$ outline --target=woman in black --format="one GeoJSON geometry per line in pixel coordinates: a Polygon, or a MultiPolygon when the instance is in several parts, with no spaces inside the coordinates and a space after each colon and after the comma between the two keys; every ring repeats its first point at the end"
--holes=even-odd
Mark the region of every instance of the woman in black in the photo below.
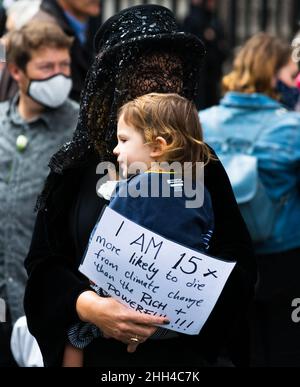
{"type": "Polygon", "coordinates": [[[215,232],[212,239],[209,254],[226,259],[238,261],[213,311],[197,338],[181,334],[177,337],[164,340],[152,340],[148,338],[158,329],[153,324],[164,323],[164,319],[132,311],[111,298],[100,297],[90,289],[88,280],[78,273],[78,266],[83,256],[91,232],[103,207],[107,202],[96,195],[96,185],[104,171],[96,171],[97,164],[104,161],[114,161],[113,151],[116,141],[116,116],[118,108],[131,99],[150,92],[175,92],[193,100],[197,92],[198,73],[204,52],[203,45],[195,36],[179,32],[173,14],[166,8],[154,5],[130,7],[112,17],[101,27],[96,36],[95,43],[98,54],[88,74],[82,100],[78,127],[71,143],[65,145],[50,161],[51,172],[38,202],[38,214],[31,247],[25,263],[29,277],[25,297],[25,307],[29,328],[38,341],[46,366],[61,366],[69,326],[81,320],[97,325],[104,335],[87,346],[84,353],[85,364],[98,366],[157,365],[181,365],[198,366],[210,363],[216,364],[218,356],[223,351],[237,364],[247,364],[247,354],[246,315],[255,280],[255,268],[251,243],[247,230],[239,213],[227,176],[218,160],[210,162],[205,169],[205,183],[211,195],[215,217],[215,232]],[[139,343],[131,343],[131,337],[139,336],[139,343]]]}

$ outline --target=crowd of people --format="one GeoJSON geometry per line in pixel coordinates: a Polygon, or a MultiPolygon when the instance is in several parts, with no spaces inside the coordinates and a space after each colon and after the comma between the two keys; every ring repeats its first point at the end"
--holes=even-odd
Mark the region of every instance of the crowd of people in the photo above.
{"type": "MultiPolygon", "coordinates": [[[[19,0],[12,3],[6,13],[0,7],[0,24],[1,44],[6,48],[6,63],[0,63],[0,210],[0,298],[6,303],[5,322],[0,322],[0,366],[74,367],[91,366],[191,366],[195,367],[296,366],[300,365],[299,328],[292,317],[293,301],[300,293],[297,277],[300,251],[300,125],[298,77],[298,64],[293,61],[291,44],[264,32],[254,35],[237,52],[231,72],[222,78],[222,66],[229,52],[222,26],[216,15],[217,1],[192,0],[189,14],[180,26],[170,9],[157,5],[137,5],[123,10],[102,23],[100,0],[19,0]],[[78,270],[102,213],[106,206],[139,225],[177,243],[212,257],[235,264],[205,324],[197,335],[189,335],[171,329],[170,317],[136,311],[122,303],[78,270]],[[199,177],[195,171],[200,163],[203,171],[202,202],[194,208],[186,207],[186,185],[197,186],[199,177]],[[166,168],[173,162],[181,171],[186,164],[190,164],[190,173],[166,168]],[[257,234],[264,218],[262,207],[268,210],[264,232],[257,234]],[[153,180],[157,177],[160,187],[153,197],[153,180]],[[140,186],[147,186],[148,197],[140,197],[140,186]],[[244,165],[238,164],[232,173],[235,160],[244,160],[244,165]],[[99,172],[99,164],[106,167],[99,172]]],[[[196,272],[195,256],[186,263],[196,272]]]]}

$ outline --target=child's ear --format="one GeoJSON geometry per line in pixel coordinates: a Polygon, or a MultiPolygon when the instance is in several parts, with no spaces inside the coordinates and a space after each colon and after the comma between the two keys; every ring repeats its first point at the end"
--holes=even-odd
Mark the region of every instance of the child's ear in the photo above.
{"type": "Polygon", "coordinates": [[[158,158],[162,156],[164,153],[167,146],[167,142],[166,141],[163,137],[159,136],[154,141],[152,145],[152,150],[150,154],[150,156],[154,158],[158,158]]]}

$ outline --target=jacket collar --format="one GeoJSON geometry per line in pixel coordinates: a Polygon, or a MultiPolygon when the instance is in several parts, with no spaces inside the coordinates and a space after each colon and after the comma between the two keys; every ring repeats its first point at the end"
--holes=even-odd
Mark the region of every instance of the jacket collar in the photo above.
{"type": "Polygon", "coordinates": [[[19,94],[17,93],[9,102],[8,116],[12,123],[17,126],[25,126],[23,125],[30,127],[30,125],[34,123],[42,120],[50,131],[53,126],[53,114],[54,110],[57,110],[61,108],[62,107],[60,107],[56,109],[45,108],[41,115],[29,121],[25,121],[20,115],[18,110],[19,94]]]}
{"type": "Polygon", "coordinates": [[[277,109],[283,107],[279,102],[264,94],[258,93],[253,93],[249,94],[237,92],[228,92],[220,102],[221,105],[228,107],[248,108],[251,109],[277,109]]]}
{"type": "Polygon", "coordinates": [[[63,10],[57,2],[56,0],[43,0],[40,7],[41,10],[51,15],[55,18],[59,25],[64,31],[66,33],[71,36],[74,36],[74,32],[68,22],[63,10]]]}

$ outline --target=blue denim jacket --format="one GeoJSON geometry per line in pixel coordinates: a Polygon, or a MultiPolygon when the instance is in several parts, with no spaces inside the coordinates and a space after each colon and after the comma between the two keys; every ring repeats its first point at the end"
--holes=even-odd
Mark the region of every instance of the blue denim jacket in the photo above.
{"type": "Polygon", "coordinates": [[[277,101],[263,94],[246,94],[229,91],[221,101],[220,105],[204,110],[199,113],[205,140],[218,153],[224,136],[238,140],[245,141],[249,133],[261,126],[254,149],[253,154],[257,156],[260,176],[261,180],[265,186],[270,198],[276,201],[282,200],[284,204],[280,208],[273,232],[269,239],[255,246],[257,253],[267,254],[279,252],[300,247],[300,114],[295,112],[289,112],[277,101]]]}

